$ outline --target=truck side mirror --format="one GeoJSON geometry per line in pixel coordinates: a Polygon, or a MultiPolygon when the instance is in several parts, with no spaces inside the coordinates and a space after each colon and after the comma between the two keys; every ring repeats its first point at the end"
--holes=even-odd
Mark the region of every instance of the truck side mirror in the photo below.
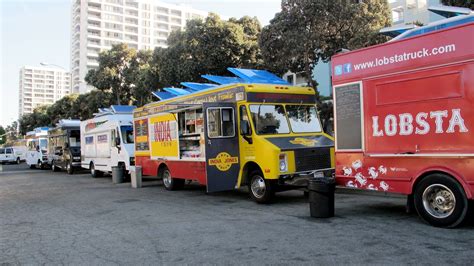
{"type": "Polygon", "coordinates": [[[115,144],[116,146],[120,146],[121,142],[120,137],[116,137],[115,140],[115,144]]]}

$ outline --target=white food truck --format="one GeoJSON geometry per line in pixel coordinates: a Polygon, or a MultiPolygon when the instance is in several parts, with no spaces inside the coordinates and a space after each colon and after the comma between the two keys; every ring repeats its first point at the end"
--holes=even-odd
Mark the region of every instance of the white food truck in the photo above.
{"type": "Polygon", "coordinates": [[[111,172],[114,165],[123,168],[126,174],[130,169],[130,166],[134,166],[135,162],[134,151],[133,122],[133,109],[137,108],[133,106],[112,105],[110,108],[101,108],[94,118],[88,120],[82,121],[80,125],[81,135],[81,166],[90,170],[92,177],[97,177],[105,173],[111,172]]]}
{"type": "Polygon", "coordinates": [[[37,168],[44,169],[48,164],[48,156],[47,152],[48,146],[48,127],[39,127],[31,131],[26,133],[27,145],[28,150],[26,153],[26,162],[32,169],[37,168]]]}

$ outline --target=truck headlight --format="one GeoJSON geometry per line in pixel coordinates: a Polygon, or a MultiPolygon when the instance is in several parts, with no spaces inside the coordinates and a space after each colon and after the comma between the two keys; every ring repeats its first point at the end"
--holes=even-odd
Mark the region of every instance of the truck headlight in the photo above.
{"type": "Polygon", "coordinates": [[[279,168],[280,172],[287,172],[288,170],[287,159],[287,155],[284,153],[283,153],[279,155],[279,168]]]}

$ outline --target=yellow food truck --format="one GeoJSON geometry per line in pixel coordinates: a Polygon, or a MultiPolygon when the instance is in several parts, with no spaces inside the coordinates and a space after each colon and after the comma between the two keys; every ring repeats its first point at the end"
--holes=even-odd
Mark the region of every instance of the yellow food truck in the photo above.
{"type": "Polygon", "coordinates": [[[315,103],[315,93],[312,88],[292,86],[285,81],[264,70],[257,70],[228,68],[238,77],[227,77],[203,75],[203,77],[219,84],[199,83],[181,83],[187,88],[165,88],[161,91],[154,93],[160,100],[134,110],[134,128],[136,165],[141,166],[144,174],[161,178],[166,189],[173,190],[182,188],[187,180],[194,180],[207,187],[208,192],[232,190],[247,185],[252,198],[259,203],[269,202],[276,191],[306,187],[309,178],[332,175],[334,168],[333,138],[322,131],[315,103]]]}

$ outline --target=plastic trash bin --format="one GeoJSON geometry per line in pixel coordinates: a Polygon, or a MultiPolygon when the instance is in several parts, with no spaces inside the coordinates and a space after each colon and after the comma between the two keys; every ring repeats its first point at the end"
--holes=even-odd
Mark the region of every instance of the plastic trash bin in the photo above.
{"type": "Polygon", "coordinates": [[[335,183],[335,179],[332,177],[326,177],[322,178],[316,178],[309,181],[308,187],[309,193],[310,213],[311,217],[320,218],[328,218],[334,216],[334,205],[335,183]]]}
{"type": "Polygon", "coordinates": [[[112,180],[114,184],[124,183],[124,171],[122,167],[114,166],[112,168],[112,180]]]}
{"type": "Polygon", "coordinates": [[[134,188],[138,188],[142,187],[142,167],[140,166],[133,166],[135,167],[130,167],[131,169],[131,186],[134,188]]]}

